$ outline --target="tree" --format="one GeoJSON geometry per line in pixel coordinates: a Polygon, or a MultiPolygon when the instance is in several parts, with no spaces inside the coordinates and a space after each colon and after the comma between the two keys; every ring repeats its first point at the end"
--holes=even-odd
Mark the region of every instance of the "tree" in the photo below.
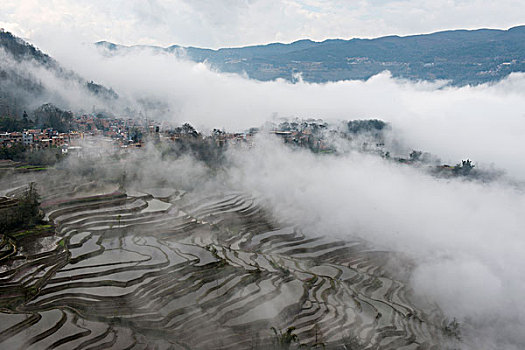
{"type": "Polygon", "coordinates": [[[60,132],[67,132],[70,128],[73,115],[70,111],[64,111],[52,104],[48,103],[41,106],[34,111],[35,118],[37,122],[37,126],[43,128],[51,128],[56,130],[60,132]]]}
{"type": "Polygon", "coordinates": [[[458,175],[465,176],[469,175],[474,168],[475,166],[470,159],[466,159],[468,160],[462,160],[461,163],[456,164],[456,165],[453,170],[454,174],[458,175]]]}
{"type": "Polygon", "coordinates": [[[132,139],[134,143],[138,143],[138,142],[142,141],[143,136],[142,132],[138,129],[136,128],[132,128],[129,134],[131,141],[132,139]]]}
{"type": "Polygon", "coordinates": [[[388,124],[380,120],[373,119],[371,120],[354,120],[347,123],[348,132],[354,134],[366,132],[375,133],[382,131],[387,128],[388,124]]]}
{"type": "Polygon", "coordinates": [[[29,123],[29,120],[27,112],[24,109],[23,114],[22,120],[25,125],[25,127],[27,127],[29,123]]]}
{"type": "Polygon", "coordinates": [[[4,117],[0,117],[0,131],[11,132],[18,131],[22,131],[22,129],[26,127],[26,126],[23,120],[22,121],[18,119],[13,117],[6,116],[4,117]]]}
{"type": "Polygon", "coordinates": [[[422,153],[423,152],[414,150],[410,153],[409,157],[411,161],[416,162],[420,161],[421,159],[422,153]]]}
{"type": "Polygon", "coordinates": [[[40,199],[34,183],[30,183],[26,191],[15,199],[16,204],[0,209],[1,214],[0,217],[0,231],[3,232],[25,228],[30,228],[40,223],[43,219],[43,215],[39,207],[40,203],[40,199]]]}
{"type": "Polygon", "coordinates": [[[20,221],[21,222],[28,226],[33,226],[41,221],[43,217],[41,213],[39,208],[40,204],[40,197],[36,189],[35,183],[31,182],[28,187],[27,191],[25,193],[20,199],[18,204],[20,221]]]}
{"type": "Polygon", "coordinates": [[[0,159],[7,159],[15,161],[19,161],[24,160],[24,159],[26,155],[26,148],[23,144],[19,143],[15,143],[9,147],[0,147],[0,159]]]}
{"type": "Polygon", "coordinates": [[[226,133],[224,132],[226,131],[218,129],[214,128],[212,133],[214,137],[217,137],[222,135],[226,133]]]}
{"type": "Polygon", "coordinates": [[[199,134],[191,124],[187,123],[184,123],[182,127],[182,131],[184,134],[191,135],[195,137],[197,137],[199,134]]]}
{"type": "Polygon", "coordinates": [[[279,333],[275,327],[271,327],[271,330],[274,332],[275,336],[276,344],[279,348],[284,349],[289,349],[292,343],[297,343],[298,341],[298,336],[294,333],[295,327],[288,327],[285,333],[284,333],[280,330],[279,329],[279,333]]]}

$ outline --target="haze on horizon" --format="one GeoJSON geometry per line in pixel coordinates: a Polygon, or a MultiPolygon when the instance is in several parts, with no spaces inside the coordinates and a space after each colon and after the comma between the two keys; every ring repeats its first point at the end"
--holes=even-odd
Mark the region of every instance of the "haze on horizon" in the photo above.
{"type": "Polygon", "coordinates": [[[69,0],[7,0],[0,3],[0,26],[46,50],[68,37],[80,42],[93,42],[105,40],[125,45],[145,44],[163,46],[176,45],[210,48],[233,47],[281,42],[287,43],[302,39],[321,41],[331,38],[370,38],[391,35],[409,35],[435,32],[443,30],[488,28],[505,29],[522,24],[525,17],[525,3],[518,0],[507,0],[495,2],[486,0],[441,0],[430,2],[415,0],[365,0],[354,2],[335,0],[291,0],[276,2],[257,0],[222,0],[218,1],[202,0],[195,1],[183,0],[170,1],[164,0],[133,1],[69,0]]]}

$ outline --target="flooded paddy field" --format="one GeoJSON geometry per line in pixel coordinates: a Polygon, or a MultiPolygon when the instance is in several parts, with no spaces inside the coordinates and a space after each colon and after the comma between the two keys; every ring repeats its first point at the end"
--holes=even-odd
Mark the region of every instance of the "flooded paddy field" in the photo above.
{"type": "MultiPolygon", "coordinates": [[[[3,235],[0,271],[0,349],[269,349],[288,345],[285,340],[287,330],[298,339],[291,347],[347,349],[438,349],[441,337],[442,316],[439,310],[417,308],[405,283],[387,272],[392,253],[374,250],[364,242],[356,240],[343,241],[318,235],[305,235],[300,228],[275,221],[255,198],[241,193],[196,194],[173,188],[134,188],[96,182],[81,183],[68,178],[54,184],[39,178],[37,182],[45,215],[55,226],[54,233],[27,237],[15,241],[3,235]]],[[[8,195],[15,189],[5,189],[4,194],[8,195]]]]}

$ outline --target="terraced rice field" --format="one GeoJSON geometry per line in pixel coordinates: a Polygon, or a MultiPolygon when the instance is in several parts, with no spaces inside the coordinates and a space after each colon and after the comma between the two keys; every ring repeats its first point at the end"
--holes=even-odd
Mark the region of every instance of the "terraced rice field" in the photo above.
{"type": "Polygon", "coordinates": [[[321,236],[305,236],[300,229],[274,221],[255,199],[240,193],[232,193],[203,197],[168,188],[142,189],[120,189],[109,186],[65,184],[48,188],[41,182],[45,215],[56,223],[56,234],[14,242],[3,237],[0,273],[0,349],[243,349],[274,348],[276,338],[270,328],[284,331],[293,326],[300,343],[312,347],[316,344],[339,349],[437,349],[440,337],[441,316],[439,312],[425,313],[413,306],[405,285],[384,272],[392,254],[372,250],[362,241],[339,241],[321,236]]]}

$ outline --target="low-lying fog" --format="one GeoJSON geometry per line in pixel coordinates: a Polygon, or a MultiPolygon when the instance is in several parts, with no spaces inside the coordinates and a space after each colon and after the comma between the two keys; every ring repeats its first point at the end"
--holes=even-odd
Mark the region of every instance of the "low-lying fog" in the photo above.
{"type": "Polygon", "coordinates": [[[44,49],[63,64],[87,78],[113,88],[120,94],[128,107],[130,98],[166,102],[169,108],[162,107],[160,113],[149,111],[148,116],[180,122],[188,121],[201,130],[224,127],[228,130],[241,130],[260,125],[266,120],[284,117],[321,118],[325,120],[342,120],[376,118],[391,122],[395,133],[410,147],[430,152],[439,156],[446,162],[455,162],[468,157],[485,166],[495,165],[508,171],[514,177],[525,179],[525,163],[521,161],[525,142],[525,74],[513,74],[499,83],[460,87],[446,87],[444,82],[412,82],[393,79],[387,71],[364,81],[345,81],[322,84],[307,83],[300,81],[293,84],[285,81],[258,82],[242,76],[215,72],[206,65],[178,59],[173,55],[155,52],[145,49],[109,56],[90,45],[80,45],[67,39],[50,42],[43,40],[44,49]]]}
{"type": "MultiPolygon", "coordinates": [[[[275,140],[260,138],[253,149],[229,152],[230,165],[221,183],[238,190],[243,190],[263,198],[281,219],[327,235],[361,237],[380,249],[398,251],[409,255],[417,264],[409,280],[419,296],[437,303],[449,317],[457,317],[464,326],[470,348],[524,348],[525,302],[522,297],[525,293],[525,195],[522,188],[505,182],[479,183],[456,179],[437,179],[415,168],[398,165],[373,156],[353,153],[342,156],[320,156],[304,151],[290,150],[275,140]]],[[[325,120],[380,119],[391,123],[394,135],[409,147],[430,152],[453,164],[468,157],[481,168],[493,166],[505,170],[509,178],[525,180],[525,74],[514,74],[502,82],[471,87],[448,87],[443,83],[398,81],[385,72],[366,81],[349,81],[321,84],[282,81],[262,82],[210,70],[207,66],[144,50],[109,57],[87,46],[75,47],[52,46],[49,52],[62,63],[86,77],[114,89],[121,95],[133,99],[149,98],[169,103],[169,112],[159,117],[178,123],[189,122],[201,130],[220,128],[242,130],[281,117],[321,118],[325,120]]],[[[152,155],[141,165],[166,178],[190,173],[193,162],[186,160],[171,166],[164,163],[158,156],[152,155]]]]}
{"type": "Polygon", "coordinates": [[[320,157],[305,151],[292,151],[274,142],[261,142],[254,150],[233,154],[232,183],[267,200],[276,215],[285,220],[291,220],[314,232],[342,237],[355,235],[371,242],[379,249],[406,253],[416,261],[416,267],[409,280],[418,295],[438,303],[448,317],[456,317],[470,328],[470,341],[480,337],[481,342],[474,342],[471,348],[523,348],[525,338],[520,330],[524,327],[525,303],[522,298],[525,288],[523,277],[525,273],[525,236],[523,232],[525,225],[525,193],[498,183],[484,184],[454,180],[438,180],[413,168],[386,162],[380,158],[361,154],[353,154],[341,157],[320,157]]]}

